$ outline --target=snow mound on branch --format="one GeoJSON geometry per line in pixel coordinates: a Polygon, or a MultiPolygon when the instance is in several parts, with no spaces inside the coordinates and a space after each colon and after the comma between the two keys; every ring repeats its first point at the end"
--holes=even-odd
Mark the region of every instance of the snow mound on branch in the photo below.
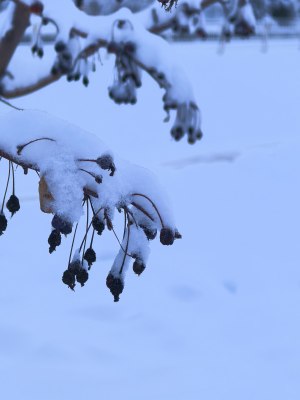
{"type": "Polygon", "coordinates": [[[99,197],[93,197],[93,202],[96,209],[105,208],[111,210],[122,205],[131,205],[133,193],[135,203],[142,207],[151,217],[157,228],[161,229],[162,225],[175,230],[174,221],[166,196],[153,175],[149,171],[118,158],[114,158],[111,151],[98,137],[79,128],[67,122],[52,116],[45,112],[33,110],[13,111],[0,116],[0,151],[7,159],[7,155],[17,163],[24,164],[39,171],[46,178],[49,189],[54,198],[53,211],[63,216],[71,222],[78,221],[82,213],[83,191],[85,187],[99,197]],[[117,171],[111,176],[107,170],[101,169],[95,160],[104,155],[112,156],[117,171]],[[97,183],[94,176],[102,176],[102,183],[97,183]],[[154,203],[160,214],[160,219],[153,205],[154,203]],[[151,199],[152,203],[147,198],[151,199]]]}

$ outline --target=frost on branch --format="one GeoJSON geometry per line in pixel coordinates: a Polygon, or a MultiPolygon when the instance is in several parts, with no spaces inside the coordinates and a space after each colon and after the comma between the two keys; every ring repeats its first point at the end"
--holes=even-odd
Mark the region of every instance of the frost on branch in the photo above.
{"type": "Polygon", "coordinates": [[[0,236],[7,228],[6,208],[13,216],[21,207],[16,195],[15,174],[15,166],[22,166],[26,175],[29,169],[34,170],[39,174],[39,186],[40,206],[42,211],[53,215],[48,240],[49,252],[53,253],[61,244],[64,236],[74,234],[68,263],[62,277],[63,282],[73,291],[77,284],[84,286],[88,280],[91,266],[96,262],[96,243],[105,230],[110,231],[118,240],[120,249],[108,275],[106,283],[117,302],[124,288],[124,278],[131,262],[134,273],[139,275],[145,270],[149,254],[149,242],[154,239],[159,231],[160,242],[164,245],[170,245],[177,239],[181,237],[175,226],[173,218],[161,189],[152,175],[146,170],[114,157],[110,150],[96,137],[46,113],[29,111],[12,111],[0,117],[1,134],[0,139],[0,154],[3,161],[8,159],[7,180],[0,215],[0,236]],[[122,239],[118,237],[114,224],[114,212],[122,213],[124,217],[124,230],[122,239]],[[78,227],[81,222],[84,227],[83,237],[78,237],[78,227]],[[6,203],[10,190],[11,195],[6,203]]]}

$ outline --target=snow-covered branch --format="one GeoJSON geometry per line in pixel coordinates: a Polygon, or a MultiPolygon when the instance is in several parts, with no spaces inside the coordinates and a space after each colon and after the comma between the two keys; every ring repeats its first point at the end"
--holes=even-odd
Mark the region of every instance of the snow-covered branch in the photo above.
{"type": "Polygon", "coordinates": [[[202,137],[200,125],[200,113],[189,81],[180,67],[174,65],[171,48],[163,39],[145,29],[139,19],[127,9],[122,9],[108,16],[90,17],[76,8],[72,2],[64,4],[64,14],[62,15],[60,2],[23,0],[13,0],[17,6],[27,7],[30,13],[40,17],[40,26],[32,49],[39,57],[43,56],[41,35],[44,25],[53,24],[56,30],[55,48],[57,56],[53,63],[45,73],[34,82],[19,84],[17,79],[5,77],[1,80],[0,93],[3,97],[11,98],[30,93],[58,80],[61,76],[65,75],[69,81],[76,81],[81,79],[86,86],[89,82],[89,73],[94,70],[95,56],[101,47],[116,55],[115,70],[115,81],[109,89],[109,95],[117,103],[128,103],[133,104],[137,101],[136,91],[142,85],[141,70],[147,71],[165,92],[163,97],[164,108],[169,116],[170,110],[177,110],[177,115],[171,133],[174,139],[178,140],[187,135],[189,143],[193,143],[202,137]]]}
{"type": "Polygon", "coordinates": [[[132,258],[134,272],[140,275],[145,268],[149,253],[149,240],[155,239],[157,231],[160,231],[160,242],[164,245],[172,245],[175,240],[181,237],[175,226],[173,218],[161,189],[152,175],[147,171],[113,156],[110,150],[96,137],[46,113],[34,111],[13,111],[0,117],[1,130],[0,143],[0,156],[8,161],[8,176],[5,193],[0,214],[0,236],[7,229],[7,219],[4,212],[5,205],[13,216],[21,208],[16,192],[16,186],[14,172],[14,165],[20,165],[26,174],[30,168],[39,173],[39,186],[40,206],[42,211],[53,214],[52,230],[48,239],[50,254],[61,244],[62,235],[69,235],[74,229],[74,237],[67,268],[63,275],[63,282],[74,290],[76,280],[83,286],[88,278],[88,271],[96,258],[94,239],[106,229],[116,235],[120,245],[120,250],[114,262],[107,279],[107,285],[117,302],[123,289],[125,274],[132,258]],[[113,223],[115,210],[124,214],[124,233],[122,241],[117,236],[113,223]],[[77,227],[83,213],[86,209],[85,232],[75,251],[77,227]],[[6,203],[7,191],[12,177],[12,193],[6,203]]]}

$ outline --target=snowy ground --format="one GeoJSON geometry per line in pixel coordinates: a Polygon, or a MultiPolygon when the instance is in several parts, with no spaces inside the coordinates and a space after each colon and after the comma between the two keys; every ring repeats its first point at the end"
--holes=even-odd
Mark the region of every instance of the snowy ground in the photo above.
{"type": "MultiPolygon", "coordinates": [[[[297,41],[271,41],[268,53],[261,53],[259,41],[237,42],[228,45],[224,55],[216,54],[216,43],[174,44],[175,55],[184,64],[193,82],[202,111],[205,139],[194,146],[171,141],[167,125],[162,123],[161,92],[150,79],[145,79],[136,107],[119,107],[108,100],[106,88],[112,77],[111,61],[105,61],[87,89],[77,84],[58,83],[40,92],[14,102],[22,107],[44,109],[97,134],[121,156],[154,170],[169,193],[183,239],[168,249],[154,242],[147,271],[139,278],[129,274],[120,303],[115,304],[105,285],[105,278],[119,245],[108,235],[97,243],[98,260],[86,287],[73,293],[60,282],[67,262],[69,243],[64,243],[53,256],[48,255],[47,239],[50,228],[50,217],[40,213],[37,198],[37,177],[33,174],[17,181],[22,201],[22,212],[16,215],[0,241],[1,257],[0,326],[0,398],[8,400],[124,399],[137,400],[298,400],[300,396],[300,218],[299,159],[300,54],[297,41]]],[[[2,187],[6,166],[2,165],[2,187]]],[[[1,105],[0,113],[8,109],[1,105]]]]}

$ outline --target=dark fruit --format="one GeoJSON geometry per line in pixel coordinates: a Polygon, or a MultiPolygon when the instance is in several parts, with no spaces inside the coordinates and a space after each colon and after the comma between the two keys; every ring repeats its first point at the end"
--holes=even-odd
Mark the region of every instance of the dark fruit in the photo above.
{"type": "Polygon", "coordinates": [[[115,172],[116,168],[112,158],[109,154],[104,154],[106,155],[103,155],[97,159],[97,163],[102,169],[111,171],[110,175],[113,176],[115,172]]]}
{"type": "Polygon", "coordinates": [[[49,251],[50,254],[57,249],[55,248],[61,244],[61,236],[60,232],[56,229],[54,229],[49,236],[48,241],[49,246],[50,244],[49,251]]]}
{"type": "Polygon", "coordinates": [[[0,234],[1,236],[6,229],[7,227],[7,220],[4,214],[2,212],[0,215],[0,234]]]}
{"type": "Polygon", "coordinates": [[[97,233],[99,235],[101,235],[103,232],[105,228],[104,222],[96,215],[92,218],[92,225],[94,229],[97,233]]]}
{"type": "Polygon", "coordinates": [[[65,220],[60,216],[56,214],[55,214],[52,220],[52,224],[53,228],[58,230],[61,233],[67,235],[71,233],[72,231],[72,224],[68,221],[65,220]]]}
{"type": "Polygon", "coordinates": [[[63,283],[67,285],[71,290],[74,290],[75,284],[75,274],[71,271],[68,269],[65,271],[64,271],[62,279],[63,283]]]}
{"type": "Polygon", "coordinates": [[[18,197],[13,194],[13,196],[12,194],[6,204],[7,209],[10,211],[12,216],[18,211],[20,210],[20,205],[18,197]]]}
{"type": "Polygon", "coordinates": [[[137,259],[136,261],[135,259],[133,266],[133,270],[138,276],[142,274],[146,267],[145,266],[142,261],[137,259]]]}
{"type": "Polygon", "coordinates": [[[160,242],[164,245],[172,245],[174,242],[175,237],[174,233],[171,229],[167,228],[162,228],[160,234],[160,242]]]}
{"type": "Polygon", "coordinates": [[[44,8],[43,4],[39,1],[34,2],[32,5],[31,5],[29,9],[30,9],[30,12],[38,15],[42,14],[44,8]]]}
{"type": "Polygon", "coordinates": [[[37,54],[39,58],[43,58],[44,54],[44,50],[41,48],[40,47],[37,51],[37,54]]]}
{"type": "Polygon", "coordinates": [[[88,248],[85,253],[83,258],[87,261],[89,267],[91,267],[91,266],[96,260],[96,255],[95,251],[91,248],[88,248]]]}
{"type": "Polygon", "coordinates": [[[84,76],[82,82],[85,87],[87,87],[89,84],[89,80],[87,76],[84,76]]]}
{"type": "Polygon", "coordinates": [[[74,275],[78,274],[81,269],[82,269],[82,265],[79,259],[78,259],[74,261],[73,261],[69,264],[68,268],[74,275]]]}
{"type": "Polygon", "coordinates": [[[77,274],[76,277],[77,282],[81,284],[81,286],[82,288],[87,281],[89,277],[89,275],[87,271],[85,269],[81,268],[77,274]]]}
{"type": "Polygon", "coordinates": [[[124,285],[121,279],[119,278],[114,277],[111,273],[109,273],[106,280],[106,284],[110,291],[114,297],[114,302],[118,302],[119,300],[119,295],[123,292],[124,286],[124,285]]]}
{"type": "Polygon", "coordinates": [[[66,47],[65,43],[62,41],[58,41],[55,45],[55,51],[59,53],[60,52],[64,51],[66,47]]]}
{"type": "Polygon", "coordinates": [[[145,226],[141,225],[140,227],[142,228],[148,240],[154,240],[157,235],[157,229],[151,229],[145,226]]]}

